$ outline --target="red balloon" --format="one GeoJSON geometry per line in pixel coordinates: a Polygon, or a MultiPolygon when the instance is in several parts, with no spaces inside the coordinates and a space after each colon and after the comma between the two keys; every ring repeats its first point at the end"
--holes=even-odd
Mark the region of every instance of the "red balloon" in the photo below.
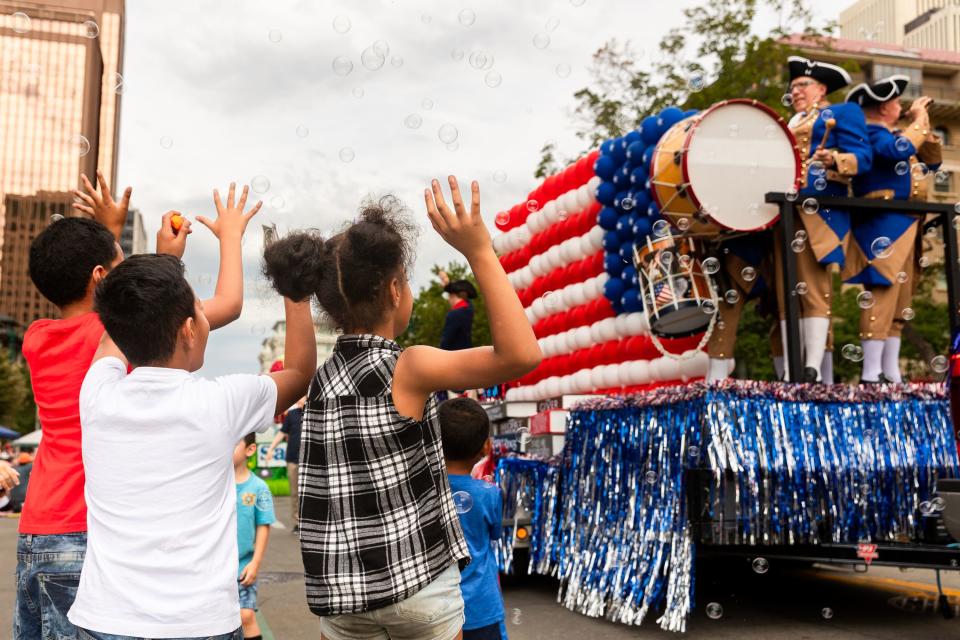
{"type": "Polygon", "coordinates": [[[619,361],[620,356],[619,345],[619,341],[608,341],[602,345],[601,349],[602,357],[602,364],[612,364],[619,361]]]}

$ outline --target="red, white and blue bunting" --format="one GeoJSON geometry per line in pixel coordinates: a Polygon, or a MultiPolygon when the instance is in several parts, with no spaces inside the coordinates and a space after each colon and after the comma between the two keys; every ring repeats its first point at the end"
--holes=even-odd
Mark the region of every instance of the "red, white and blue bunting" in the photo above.
{"type": "Polygon", "coordinates": [[[645,242],[655,222],[661,219],[651,196],[649,178],[650,164],[657,141],[672,125],[693,113],[670,107],[642,121],[640,128],[621,137],[605,141],[600,147],[545,180],[526,196],[526,200],[497,215],[495,224],[502,232],[492,242],[533,326],[545,358],[539,367],[516,382],[507,392],[506,400],[538,400],[565,394],[634,392],[703,378],[709,360],[704,352],[696,352],[701,336],[660,341],[670,353],[686,356],[679,360],[662,355],[651,339],[647,318],[643,315],[636,270],[632,263],[634,242],[645,242]]]}

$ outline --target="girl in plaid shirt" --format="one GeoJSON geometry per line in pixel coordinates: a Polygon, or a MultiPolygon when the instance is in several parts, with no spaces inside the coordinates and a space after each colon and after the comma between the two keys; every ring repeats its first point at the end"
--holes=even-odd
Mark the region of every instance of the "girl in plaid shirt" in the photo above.
{"type": "Polygon", "coordinates": [[[411,268],[414,225],[405,220],[392,196],[364,206],[358,219],[338,234],[326,239],[315,232],[298,232],[270,245],[265,252],[265,272],[280,293],[298,301],[315,295],[321,309],[341,333],[332,356],[319,368],[309,390],[303,418],[299,480],[300,535],[309,607],[321,618],[321,635],[329,640],[402,638],[447,640],[461,637],[463,603],[459,587],[459,569],[470,560],[445,471],[434,392],[447,389],[488,387],[520,377],[537,366],[542,358],[534,333],[494,251],[481,215],[479,185],[471,183],[470,203],[464,203],[455,177],[449,176],[451,209],[436,179],[424,193],[427,214],[434,229],[468,260],[485,298],[494,345],[450,352],[420,344],[402,350],[394,339],[407,329],[414,300],[407,278],[411,268]]]}

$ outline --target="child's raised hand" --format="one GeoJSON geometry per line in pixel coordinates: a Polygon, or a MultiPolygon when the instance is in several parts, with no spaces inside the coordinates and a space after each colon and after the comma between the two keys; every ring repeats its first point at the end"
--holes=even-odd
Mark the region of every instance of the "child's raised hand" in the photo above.
{"type": "Polygon", "coordinates": [[[433,180],[431,184],[432,189],[425,189],[424,193],[427,212],[433,227],[441,235],[445,241],[469,259],[484,251],[492,251],[492,245],[489,233],[481,217],[479,185],[475,180],[471,184],[471,201],[469,212],[463,201],[456,178],[449,175],[449,182],[454,211],[450,210],[443,197],[441,186],[438,180],[433,180]]]}
{"type": "Polygon", "coordinates": [[[196,216],[197,221],[203,224],[211,230],[218,239],[241,238],[249,221],[260,209],[263,201],[258,201],[248,212],[244,213],[244,209],[248,194],[248,186],[244,185],[239,201],[235,201],[235,183],[231,183],[229,188],[226,205],[222,204],[219,192],[215,189],[213,193],[214,201],[217,211],[217,219],[212,221],[204,216],[196,216]]]}
{"type": "Polygon", "coordinates": [[[192,233],[190,220],[185,217],[178,211],[169,211],[163,216],[161,226],[157,234],[156,249],[156,253],[172,255],[178,258],[182,258],[185,251],[187,236],[192,233]],[[173,220],[174,216],[179,216],[181,221],[179,230],[175,230],[173,220]]]}
{"type": "Polygon", "coordinates": [[[99,194],[94,186],[85,175],[80,175],[85,191],[73,190],[74,195],[82,201],[73,203],[73,208],[88,214],[106,227],[118,237],[122,232],[127,216],[132,188],[128,187],[124,192],[120,202],[115,202],[111,195],[110,189],[102,173],[98,170],[96,174],[100,189],[99,194]]]}

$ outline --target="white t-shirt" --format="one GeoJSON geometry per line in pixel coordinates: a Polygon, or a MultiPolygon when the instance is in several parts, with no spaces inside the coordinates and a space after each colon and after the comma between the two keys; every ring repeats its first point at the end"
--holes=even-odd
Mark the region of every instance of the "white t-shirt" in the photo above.
{"type": "Polygon", "coordinates": [[[233,375],[207,380],[180,369],[140,367],[127,376],[125,365],[117,358],[104,358],[91,365],[80,391],[80,413],[88,515],[88,543],[78,591],[67,618],[76,626],[103,633],[154,638],[204,637],[232,632],[240,626],[237,578],[238,565],[235,481],[231,453],[244,434],[268,428],[274,416],[277,386],[269,376],[233,375]]]}

